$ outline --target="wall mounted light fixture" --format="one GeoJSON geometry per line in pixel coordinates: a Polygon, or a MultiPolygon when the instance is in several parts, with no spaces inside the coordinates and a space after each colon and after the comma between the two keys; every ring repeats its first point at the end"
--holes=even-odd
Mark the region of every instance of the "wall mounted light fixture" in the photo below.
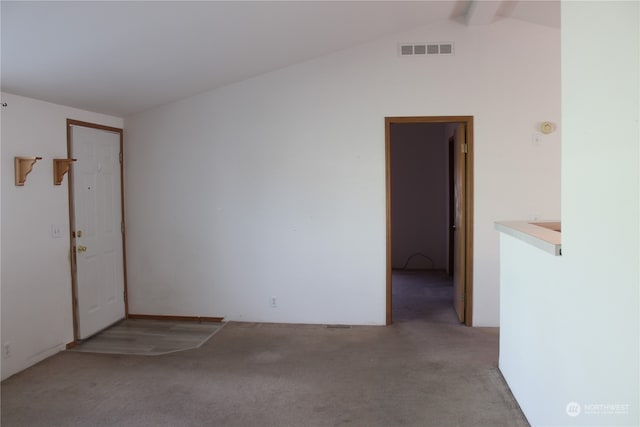
{"type": "Polygon", "coordinates": [[[553,132],[554,128],[554,127],[553,123],[547,121],[540,123],[540,131],[544,134],[549,134],[553,132]]]}

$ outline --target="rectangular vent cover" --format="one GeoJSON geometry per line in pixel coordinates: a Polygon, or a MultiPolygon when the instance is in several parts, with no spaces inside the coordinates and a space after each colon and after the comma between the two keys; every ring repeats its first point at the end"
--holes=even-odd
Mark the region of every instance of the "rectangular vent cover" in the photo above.
{"type": "Polygon", "coordinates": [[[454,55],[454,44],[449,42],[433,43],[429,43],[403,43],[399,45],[399,56],[419,56],[442,55],[454,55]]]}
{"type": "Polygon", "coordinates": [[[413,45],[402,45],[401,48],[401,55],[413,55],[413,45]]]}
{"type": "Polygon", "coordinates": [[[425,45],[414,45],[414,54],[417,55],[423,55],[425,54],[427,50],[425,45]]]}

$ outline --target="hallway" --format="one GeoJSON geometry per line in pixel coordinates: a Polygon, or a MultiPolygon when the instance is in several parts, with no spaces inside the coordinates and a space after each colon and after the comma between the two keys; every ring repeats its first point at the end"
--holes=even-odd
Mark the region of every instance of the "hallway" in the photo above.
{"type": "Polygon", "coordinates": [[[453,293],[452,279],[444,271],[436,270],[394,270],[392,274],[392,288],[393,322],[422,321],[432,323],[460,324],[458,320],[452,305],[453,293]]]}

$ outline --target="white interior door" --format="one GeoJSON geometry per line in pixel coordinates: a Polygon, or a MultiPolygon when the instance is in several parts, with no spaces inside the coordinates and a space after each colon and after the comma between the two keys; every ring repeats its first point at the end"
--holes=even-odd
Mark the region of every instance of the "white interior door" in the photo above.
{"type": "Polygon", "coordinates": [[[125,317],[124,290],[124,269],[121,198],[120,151],[120,133],[80,126],[73,126],[71,138],[71,155],[78,160],[73,165],[73,181],[76,264],[76,289],[78,321],[78,339],[85,339],[125,317]]]}

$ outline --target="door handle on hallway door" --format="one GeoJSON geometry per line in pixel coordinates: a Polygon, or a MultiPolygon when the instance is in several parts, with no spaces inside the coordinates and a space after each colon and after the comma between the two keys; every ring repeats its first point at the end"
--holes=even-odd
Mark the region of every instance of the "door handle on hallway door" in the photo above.
{"type": "Polygon", "coordinates": [[[82,245],[78,245],[77,248],[77,252],[85,252],[87,251],[87,247],[82,245]]]}

